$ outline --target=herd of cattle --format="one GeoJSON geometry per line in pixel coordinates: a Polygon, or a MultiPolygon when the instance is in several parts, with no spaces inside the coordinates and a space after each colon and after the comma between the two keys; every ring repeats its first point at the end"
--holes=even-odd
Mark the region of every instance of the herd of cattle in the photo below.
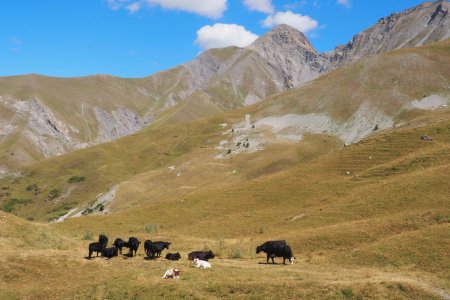
{"type": "MultiPolygon", "coordinates": [[[[108,238],[104,235],[99,235],[99,242],[89,243],[89,253],[87,258],[90,259],[95,251],[97,257],[100,253],[102,257],[112,258],[122,253],[123,248],[129,248],[128,256],[132,257],[136,255],[141,242],[136,237],[130,237],[127,241],[117,238],[114,242],[112,247],[107,247],[108,243],[108,238]]],[[[277,241],[268,241],[256,248],[256,254],[263,252],[267,254],[267,264],[271,258],[273,264],[275,264],[274,259],[276,257],[282,257],[284,265],[287,259],[292,265],[295,259],[291,247],[283,240],[277,241]]],[[[168,249],[171,244],[170,242],[156,241],[146,240],[144,243],[144,249],[145,253],[149,259],[154,259],[160,257],[163,250],[168,249]]],[[[207,260],[215,257],[214,253],[210,250],[208,251],[194,251],[188,254],[188,259],[194,263],[194,265],[200,268],[209,268],[211,267],[207,260]]],[[[177,253],[167,253],[165,257],[166,259],[174,261],[181,259],[181,255],[178,251],[177,253]]]]}

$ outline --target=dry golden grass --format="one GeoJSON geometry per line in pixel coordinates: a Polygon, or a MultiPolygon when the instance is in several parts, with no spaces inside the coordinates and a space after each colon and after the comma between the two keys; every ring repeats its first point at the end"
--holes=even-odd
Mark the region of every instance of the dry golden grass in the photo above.
{"type": "MultiPolygon", "coordinates": [[[[218,161],[210,158],[221,134],[217,126],[223,118],[182,125],[186,128],[174,139],[172,129],[148,130],[137,137],[146,145],[145,136],[152,140],[158,133],[157,149],[163,148],[171,153],[163,165],[148,168],[143,166],[137,174],[123,175],[139,165],[139,160],[121,161],[123,147],[117,144],[77,152],[36,166],[35,172],[44,172],[30,175],[29,179],[41,178],[42,183],[68,179],[66,171],[83,165],[80,161],[97,162],[98,173],[91,173],[94,183],[83,183],[85,190],[95,191],[89,184],[104,185],[104,177],[122,182],[111,215],[70,219],[62,223],[47,225],[31,223],[7,214],[1,214],[0,243],[2,247],[0,289],[2,298],[102,298],[114,299],[193,298],[204,299],[227,298],[257,299],[264,298],[345,299],[447,299],[450,291],[448,251],[450,247],[450,208],[448,184],[450,177],[450,125],[447,111],[436,111],[420,117],[405,127],[377,133],[360,143],[339,149],[332,139],[324,142],[325,137],[306,137],[304,144],[276,144],[259,153],[245,154],[218,161]],[[109,260],[98,259],[86,260],[88,240],[84,239],[88,232],[95,238],[105,232],[110,238],[135,236],[142,240],[167,240],[172,242],[170,252],[180,251],[183,259],[175,263],[163,260],[145,261],[142,246],[136,258],[119,257],[109,260]],[[264,256],[255,254],[255,246],[269,239],[287,239],[299,261],[292,266],[266,265],[264,256]],[[199,270],[189,266],[186,253],[208,247],[220,255],[212,261],[213,270],[199,270]],[[160,278],[168,267],[178,267],[183,271],[181,280],[164,280],[160,278]],[[421,141],[420,135],[424,131],[433,137],[433,142],[421,141]],[[98,153],[104,154],[98,162],[88,157],[97,157],[98,153]],[[198,136],[189,134],[200,129],[204,132],[198,136]],[[174,148],[164,148],[164,143],[174,144],[174,148]],[[174,172],[167,169],[171,165],[177,166],[174,172]],[[201,148],[209,138],[209,147],[201,148]]],[[[28,182],[20,182],[9,184],[24,187],[28,182]]],[[[121,144],[129,145],[132,137],[121,144]]]]}

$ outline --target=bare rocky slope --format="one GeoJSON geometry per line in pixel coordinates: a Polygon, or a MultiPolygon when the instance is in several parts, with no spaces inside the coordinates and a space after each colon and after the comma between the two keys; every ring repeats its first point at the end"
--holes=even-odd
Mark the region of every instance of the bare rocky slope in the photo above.
{"type": "Polygon", "coordinates": [[[438,1],[425,3],[401,13],[384,18],[367,30],[355,36],[351,42],[344,46],[338,47],[331,53],[319,54],[303,34],[286,25],[281,25],[260,38],[247,48],[232,47],[205,51],[194,60],[178,67],[141,79],[125,79],[104,75],[79,78],[55,78],[33,75],[0,78],[0,172],[73,150],[108,141],[131,134],[150,124],[154,125],[188,121],[213,115],[220,112],[251,105],[276,94],[301,85],[342,65],[349,64],[363,57],[399,48],[419,46],[448,38],[450,34],[449,1],[438,1]]]}
{"type": "Polygon", "coordinates": [[[348,44],[338,47],[328,55],[329,59],[328,69],[332,69],[339,65],[351,63],[363,57],[402,48],[421,46],[450,38],[450,19],[449,15],[450,3],[446,0],[442,0],[434,2],[427,2],[407,10],[400,13],[394,13],[387,17],[382,18],[374,25],[368,29],[354,36],[348,44]]]}

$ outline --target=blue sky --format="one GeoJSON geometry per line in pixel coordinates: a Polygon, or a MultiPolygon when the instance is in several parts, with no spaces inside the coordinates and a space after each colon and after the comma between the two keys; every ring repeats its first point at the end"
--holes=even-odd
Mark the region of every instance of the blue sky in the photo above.
{"type": "Polygon", "coordinates": [[[143,77],[194,59],[204,48],[235,44],[242,47],[280,23],[287,22],[306,32],[312,43],[320,52],[331,50],[336,46],[348,42],[353,35],[369,27],[379,19],[394,12],[398,12],[424,2],[417,0],[253,0],[20,0],[8,1],[0,1],[0,76],[5,76],[35,73],[51,76],[66,77],[100,74],[110,74],[122,77],[143,77]]]}

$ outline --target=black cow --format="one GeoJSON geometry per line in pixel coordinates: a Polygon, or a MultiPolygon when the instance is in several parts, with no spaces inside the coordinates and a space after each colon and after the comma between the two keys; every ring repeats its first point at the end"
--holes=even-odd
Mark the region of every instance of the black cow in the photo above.
{"type": "Polygon", "coordinates": [[[181,257],[180,253],[178,252],[176,253],[170,253],[166,254],[165,258],[168,260],[174,261],[178,261],[181,257]]]}
{"type": "Polygon", "coordinates": [[[118,256],[118,249],[115,247],[111,247],[109,248],[105,248],[102,252],[102,256],[104,257],[111,258],[115,256],[118,256]]]}
{"type": "Polygon", "coordinates": [[[147,240],[144,244],[144,248],[146,253],[148,257],[154,259],[156,254],[156,257],[160,257],[161,253],[164,249],[169,249],[169,247],[171,243],[169,242],[158,241],[154,242],[147,240]]]}
{"type": "Polygon", "coordinates": [[[128,241],[128,246],[130,250],[129,254],[133,257],[133,252],[134,250],[134,255],[138,254],[137,253],[138,247],[139,249],[140,242],[137,238],[133,237],[130,237],[128,241]]]}
{"type": "Polygon", "coordinates": [[[94,253],[95,251],[97,255],[96,256],[103,251],[105,247],[99,242],[93,242],[95,243],[90,243],[88,249],[89,253],[88,258],[91,259],[93,251],[94,253]]]}
{"type": "Polygon", "coordinates": [[[152,248],[153,242],[150,240],[146,240],[144,243],[144,249],[145,253],[149,258],[153,258],[154,256],[153,251],[152,253],[152,248]]]}
{"type": "Polygon", "coordinates": [[[124,247],[129,248],[129,247],[128,243],[122,240],[121,238],[117,238],[114,242],[114,246],[119,249],[120,254],[122,254],[122,248],[124,247]]]}
{"type": "Polygon", "coordinates": [[[152,243],[152,253],[156,254],[157,257],[160,257],[161,253],[164,249],[169,249],[169,247],[171,243],[169,242],[157,241],[152,243]]]}
{"type": "Polygon", "coordinates": [[[104,247],[105,249],[107,246],[108,242],[108,238],[104,235],[100,235],[99,238],[99,243],[101,243],[104,247]]]}
{"type": "Polygon", "coordinates": [[[269,241],[261,245],[256,248],[256,253],[265,252],[267,255],[267,263],[269,263],[269,259],[272,259],[273,264],[275,264],[274,259],[276,257],[283,257],[283,262],[285,265],[285,260],[288,259],[293,263],[294,257],[291,249],[290,246],[286,245],[286,242],[283,240],[279,241],[269,241]]]}
{"type": "Polygon", "coordinates": [[[196,258],[197,258],[200,260],[209,261],[207,260],[212,259],[215,257],[214,253],[210,250],[208,251],[194,251],[188,254],[188,259],[192,261],[196,258]]]}

